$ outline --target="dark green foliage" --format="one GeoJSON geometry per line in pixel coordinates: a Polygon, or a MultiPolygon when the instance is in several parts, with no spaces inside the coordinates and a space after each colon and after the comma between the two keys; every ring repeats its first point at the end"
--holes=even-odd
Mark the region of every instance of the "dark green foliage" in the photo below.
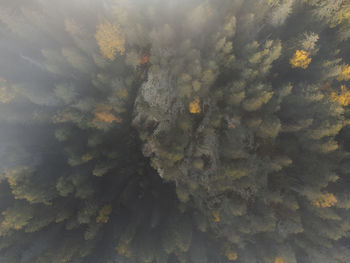
{"type": "Polygon", "coordinates": [[[0,262],[13,263],[93,263],[176,263],[236,262],[245,263],[350,263],[350,197],[349,170],[350,134],[349,130],[350,72],[346,71],[349,64],[350,4],[348,0],[325,1],[311,0],[240,0],[180,1],[174,5],[174,1],[63,1],[1,1],[0,13],[0,81],[0,262]]]}

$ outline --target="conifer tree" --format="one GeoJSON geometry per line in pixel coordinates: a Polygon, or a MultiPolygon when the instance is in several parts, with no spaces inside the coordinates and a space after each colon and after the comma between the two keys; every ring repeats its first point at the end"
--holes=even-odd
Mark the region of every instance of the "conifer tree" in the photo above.
{"type": "Polygon", "coordinates": [[[14,1],[4,0],[0,5],[0,69],[0,261],[37,263],[58,262],[196,263],[200,262],[279,263],[349,263],[350,204],[349,179],[350,123],[349,18],[350,4],[348,0],[238,0],[180,1],[175,6],[173,1],[63,1],[55,3],[40,0],[14,1]]]}

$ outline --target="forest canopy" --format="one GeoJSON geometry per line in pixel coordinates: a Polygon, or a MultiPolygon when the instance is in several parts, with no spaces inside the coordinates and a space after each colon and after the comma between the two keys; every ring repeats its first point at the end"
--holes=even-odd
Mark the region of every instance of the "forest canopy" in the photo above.
{"type": "Polygon", "coordinates": [[[2,0],[0,8],[0,262],[9,263],[339,263],[350,263],[350,0],[71,0],[55,1],[33,0],[2,0]]]}

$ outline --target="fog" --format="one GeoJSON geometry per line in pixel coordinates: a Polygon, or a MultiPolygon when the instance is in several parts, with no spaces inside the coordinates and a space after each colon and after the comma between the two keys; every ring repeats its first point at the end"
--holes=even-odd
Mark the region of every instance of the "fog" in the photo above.
{"type": "Polygon", "coordinates": [[[350,2],[346,0],[75,0],[54,1],[33,0],[1,0],[0,5],[0,263],[323,263],[350,263],[350,56],[350,2]]]}

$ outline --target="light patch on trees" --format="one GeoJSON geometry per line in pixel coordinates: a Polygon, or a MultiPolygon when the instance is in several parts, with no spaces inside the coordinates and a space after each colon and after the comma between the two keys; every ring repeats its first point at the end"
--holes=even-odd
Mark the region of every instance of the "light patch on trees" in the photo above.
{"type": "Polygon", "coordinates": [[[292,65],[292,68],[297,68],[299,67],[305,69],[308,67],[311,62],[312,59],[308,56],[310,56],[310,53],[306,51],[302,50],[297,50],[296,52],[290,60],[290,64],[292,65]]]}
{"type": "Polygon", "coordinates": [[[124,54],[125,50],[125,35],[118,25],[114,25],[107,21],[107,22],[104,23],[97,26],[97,31],[95,35],[98,45],[103,56],[108,59],[112,61],[114,60],[118,52],[122,55],[124,54]]]}

